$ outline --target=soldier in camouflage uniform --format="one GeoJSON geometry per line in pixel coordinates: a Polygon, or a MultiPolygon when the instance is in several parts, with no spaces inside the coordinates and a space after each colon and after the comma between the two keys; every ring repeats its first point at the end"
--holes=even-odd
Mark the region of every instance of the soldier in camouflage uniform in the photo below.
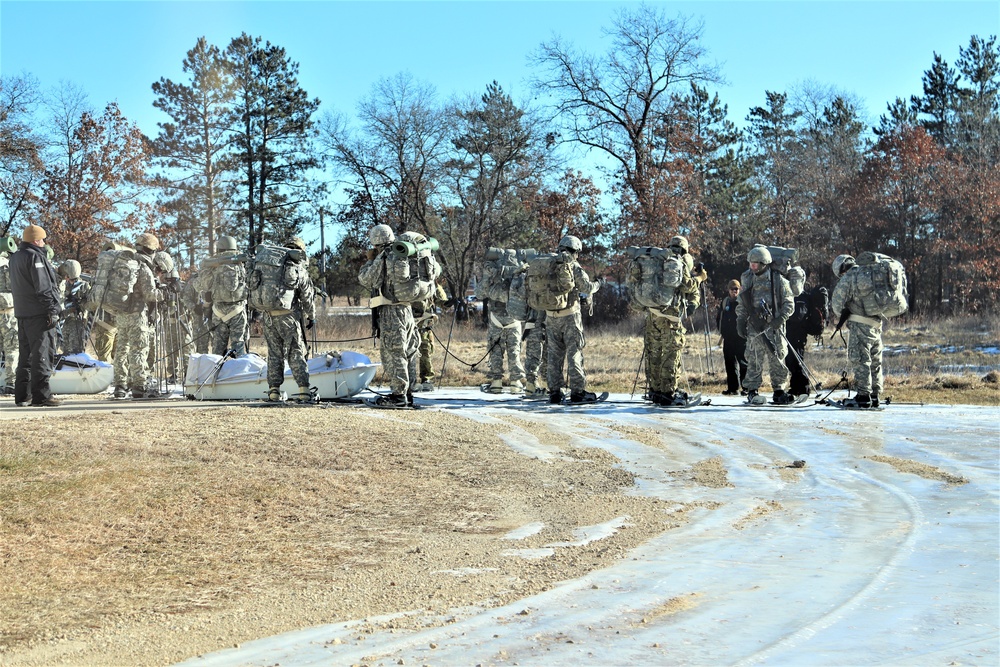
{"type": "Polygon", "coordinates": [[[180,294],[178,295],[180,307],[190,320],[192,344],[192,351],[199,354],[204,354],[208,352],[210,343],[210,323],[206,321],[205,314],[206,307],[201,298],[201,291],[198,272],[193,272],[187,281],[184,281],[180,294]]]}
{"type": "Polygon", "coordinates": [[[849,271],[857,266],[855,259],[849,255],[840,255],[833,262],[834,275],[839,279],[831,298],[831,312],[838,316],[846,310],[850,313],[846,322],[849,333],[847,348],[847,356],[853,367],[853,386],[857,396],[844,402],[847,406],[861,408],[879,407],[879,399],[884,387],[884,378],[882,368],[883,345],[882,336],[882,317],[869,317],[864,314],[864,307],[859,296],[852,291],[857,282],[845,279],[849,271]]]}
{"type": "Polygon", "coordinates": [[[14,305],[10,282],[9,255],[12,249],[16,250],[16,242],[8,241],[8,237],[0,237],[0,350],[4,355],[4,377],[0,377],[0,390],[4,394],[14,394],[15,375],[19,354],[17,319],[14,314],[14,305]]]}
{"type": "Polygon", "coordinates": [[[78,261],[70,259],[64,262],[60,266],[57,273],[64,278],[63,285],[62,338],[62,348],[63,354],[78,354],[84,352],[89,327],[87,313],[83,306],[90,288],[89,284],[80,279],[81,273],[81,267],[78,261]]]}
{"type": "Polygon", "coordinates": [[[536,396],[543,395],[548,392],[545,387],[547,374],[546,353],[546,340],[545,311],[536,311],[532,308],[528,321],[522,324],[526,332],[524,336],[525,352],[525,360],[524,365],[526,382],[525,393],[529,396],[536,396]]]}
{"type": "Polygon", "coordinates": [[[139,234],[136,243],[136,256],[139,266],[137,279],[128,302],[122,312],[115,315],[116,334],[114,356],[114,398],[124,398],[128,386],[133,398],[155,397],[157,393],[146,388],[147,362],[154,331],[150,318],[150,309],[163,299],[163,294],[156,286],[154,272],[153,255],[159,247],[159,242],[151,233],[139,234]]]}
{"type": "Polygon", "coordinates": [[[747,373],[742,386],[747,390],[748,402],[757,405],[766,403],[766,398],[759,395],[764,365],[767,364],[773,392],[772,402],[776,404],[789,404],[796,398],[786,391],[789,372],[784,362],[788,349],[784,334],[785,322],[794,310],[794,300],[789,283],[778,271],[771,270],[771,256],[766,246],[757,245],[748,252],[749,269],[741,278],[742,290],[739,295],[737,306],[737,333],[747,340],[746,351],[747,373]]]}
{"type": "Polygon", "coordinates": [[[412,404],[412,391],[416,380],[417,356],[419,348],[419,335],[416,328],[410,303],[396,299],[396,277],[391,267],[392,260],[389,256],[389,248],[396,237],[388,225],[377,225],[370,230],[369,238],[372,248],[368,250],[367,261],[359,271],[359,283],[372,292],[370,306],[376,310],[381,361],[389,380],[391,395],[378,397],[378,403],[393,407],[405,407],[412,404]]]}
{"type": "MultiPolygon", "coordinates": [[[[211,303],[213,338],[212,349],[213,353],[221,356],[231,349],[239,356],[245,354],[249,329],[247,315],[247,284],[246,271],[241,264],[225,263],[204,267],[202,280],[205,290],[205,301],[211,303]]],[[[233,236],[221,236],[218,241],[216,258],[231,258],[237,256],[237,242],[233,236]]]]}
{"type": "MultiPolygon", "coordinates": [[[[287,359],[293,377],[298,387],[298,392],[292,399],[303,404],[312,401],[306,356],[307,352],[303,329],[312,329],[315,320],[314,287],[308,272],[308,260],[295,261],[288,259],[284,267],[283,288],[294,293],[291,310],[274,310],[262,313],[263,331],[268,350],[267,361],[268,401],[280,401],[280,387],[284,380],[284,364],[287,359]]],[[[304,254],[306,246],[301,238],[295,237],[285,247],[301,250],[304,254]]]]}
{"type": "Polygon", "coordinates": [[[433,327],[438,320],[435,308],[445,306],[448,302],[448,297],[441,284],[435,284],[435,294],[428,300],[411,304],[415,322],[420,338],[420,343],[418,353],[418,382],[414,387],[413,391],[434,391],[433,381],[435,374],[433,369],[432,358],[434,349],[433,338],[433,327]]]}
{"type": "Polygon", "coordinates": [[[576,236],[566,235],[558,242],[557,251],[563,253],[567,262],[571,264],[575,283],[569,295],[569,306],[560,310],[546,311],[547,376],[551,403],[561,403],[564,371],[568,365],[570,402],[584,402],[596,400],[596,394],[586,391],[586,377],[583,366],[583,351],[585,344],[580,301],[581,295],[591,296],[599,290],[601,281],[592,281],[577,260],[582,248],[582,242],[576,236]]]}
{"type": "Polygon", "coordinates": [[[708,277],[702,269],[690,271],[691,261],[684,261],[686,256],[690,260],[688,240],[681,236],[674,236],[667,248],[683,261],[683,277],[680,285],[676,288],[673,302],[667,306],[657,308],[647,307],[644,335],[645,369],[649,400],[658,405],[685,405],[688,398],[687,393],[677,390],[678,379],[681,374],[681,356],[685,343],[685,334],[682,319],[686,311],[693,311],[700,303],[700,284],[708,277]]]}

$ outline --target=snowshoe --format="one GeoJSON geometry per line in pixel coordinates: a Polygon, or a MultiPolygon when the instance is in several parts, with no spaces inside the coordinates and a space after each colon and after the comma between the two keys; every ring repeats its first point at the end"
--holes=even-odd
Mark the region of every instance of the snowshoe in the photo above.
{"type": "Polygon", "coordinates": [[[379,395],[373,398],[363,398],[363,403],[369,407],[381,409],[391,409],[402,410],[413,409],[416,407],[407,402],[406,395],[389,394],[387,395],[379,395]]]}
{"type": "Polygon", "coordinates": [[[592,392],[573,392],[570,396],[567,405],[583,405],[597,403],[606,400],[609,396],[609,392],[603,392],[600,394],[596,394],[592,392]]]}

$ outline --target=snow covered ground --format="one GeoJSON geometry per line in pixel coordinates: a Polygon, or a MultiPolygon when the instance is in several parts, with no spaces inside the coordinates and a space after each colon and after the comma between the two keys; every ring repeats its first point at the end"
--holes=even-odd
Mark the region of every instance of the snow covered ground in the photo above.
{"type": "MultiPolygon", "coordinates": [[[[428,617],[426,630],[359,632],[372,618],[300,630],[187,661],[183,665],[517,665],[1000,665],[1000,564],[1000,469],[1000,410],[991,407],[893,405],[882,412],[845,411],[827,407],[748,408],[735,398],[713,397],[713,405],[682,411],[656,411],[625,395],[613,395],[608,403],[566,409],[468,390],[448,390],[420,396],[423,403],[487,422],[512,414],[565,434],[579,445],[607,449],[638,479],[634,492],[672,502],[711,501],[680,527],[662,533],[613,565],[504,607],[455,609],[448,622],[428,617]],[[679,480],[677,471],[716,455],[722,459],[730,486],[713,489],[679,480]],[[627,438],[630,430],[660,433],[660,447],[627,438]]],[[[541,558],[580,541],[598,540],[629,520],[624,517],[601,526],[580,526],[575,540],[526,553],[516,543],[542,527],[530,524],[504,537],[510,558],[541,558]]],[[[530,436],[509,445],[542,464],[555,454],[530,436]]],[[[419,617],[421,610],[400,610],[400,614],[419,617]]]]}

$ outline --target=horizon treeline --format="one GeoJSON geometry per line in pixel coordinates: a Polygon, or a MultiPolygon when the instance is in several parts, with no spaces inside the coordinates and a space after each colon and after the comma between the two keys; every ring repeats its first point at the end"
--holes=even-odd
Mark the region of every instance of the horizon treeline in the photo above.
{"type": "Polygon", "coordinates": [[[582,52],[557,37],[540,45],[529,57],[534,104],[518,102],[497,81],[485,82],[481,94],[446,97],[406,72],[380,78],[352,112],[326,109],[298,83],[298,65],[282,47],[244,33],[222,48],[200,38],[183,57],[183,79],[151,81],[155,107],[167,117],[148,137],[112,103],[97,111],[72,83],[46,92],[30,74],[0,77],[0,235],[15,235],[30,222],[48,228],[57,260],[74,259],[91,268],[105,240],[129,241],[144,230],[154,232],[183,269],[194,271],[222,234],[235,235],[241,248],[287,240],[319,222],[338,243],[313,250],[316,283],[330,295],[361,296],[356,278],[371,225],[382,224],[435,237],[449,293],[465,294],[487,246],[552,249],[564,233],[584,239],[584,265],[594,273],[621,280],[628,245],[664,245],[675,233],[688,236],[694,256],[708,268],[714,293],[746,268],[745,254],[755,242],[796,248],[813,284],[833,284],[830,262],[837,254],[873,250],[894,256],[907,267],[913,313],[966,314],[995,308],[1000,282],[1000,50],[995,36],[972,36],[952,65],[933,52],[918,95],[890,101],[874,127],[863,116],[863,102],[830,86],[807,82],[790,91],[763,91],[763,105],[748,110],[744,129],[729,121],[727,105],[712,88],[723,81],[701,41],[704,26],[696,19],[639,4],[610,18],[605,52],[582,52]]]}

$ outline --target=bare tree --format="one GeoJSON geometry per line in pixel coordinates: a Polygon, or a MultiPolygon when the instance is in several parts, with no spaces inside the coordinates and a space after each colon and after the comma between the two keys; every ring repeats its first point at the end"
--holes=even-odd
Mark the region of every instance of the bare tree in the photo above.
{"type": "Polygon", "coordinates": [[[638,215],[648,221],[661,218],[665,204],[657,199],[656,132],[671,108],[671,93],[687,91],[691,85],[720,81],[717,68],[704,62],[706,53],[701,43],[702,23],[681,15],[669,20],[661,10],[643,4],[621,10],[606,33],[611,41],[609,49],[602,57],[578,52],[557,38],[543,44],[532,60],[542,70],[535,80],[536,89],[554,99],[556,116],[569,140],[602,152],[612,159],[624,187],[632,192],[639,208],[638,215]]]}
{"type": "Polygon", "coordinates": [[[8,236],[16,224],[23,227],[28,206],[35,196],[35,189],[43,174],[43,164],[41,156],[45,140],[34,131],[33,117],[37,111],[41,101],[38,83],[33,77],[19,76],[0,77],[0,236],[8,236]]]}

